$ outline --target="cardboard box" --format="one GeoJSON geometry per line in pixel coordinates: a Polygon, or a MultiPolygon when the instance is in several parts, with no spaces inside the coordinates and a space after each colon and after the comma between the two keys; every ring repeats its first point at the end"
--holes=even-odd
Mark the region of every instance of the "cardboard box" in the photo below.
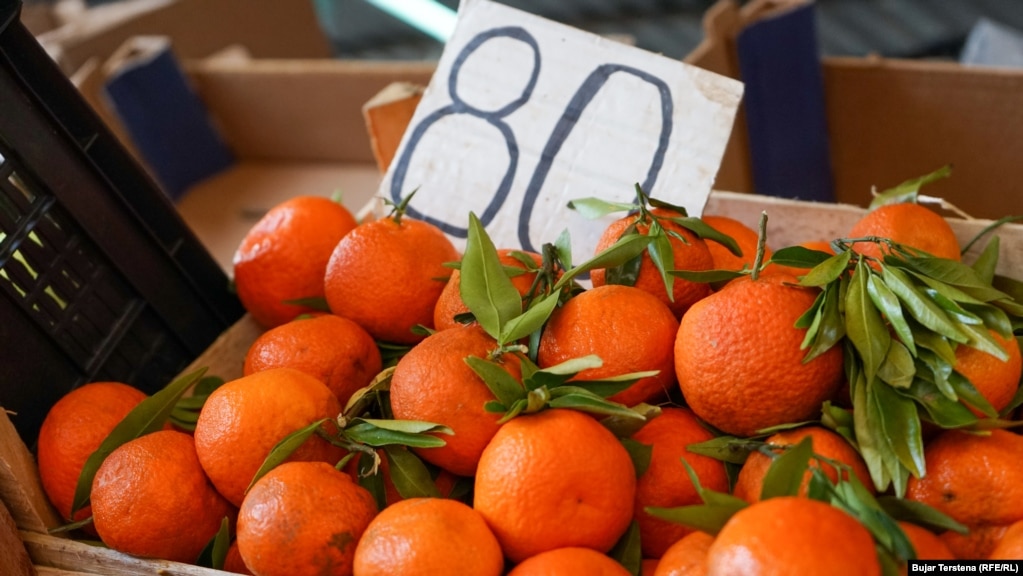
{"type": "Polygon", "coordinates": [[[332,56],[332,47],[320,27],[312,2],[282,2],[271,0],[122,0],[93,7],[51,29],[43,31],[36,36],[68,74],[74,74],[93,59],[106,60],[130,37],[142,35],[163,35],[171,38],[180,57],[188,59],[204,58],[231,45],[243,46],[256,58],[328,58],[332,56]]]}
{"type": "MultiPolygon", "coordinates": [[[[872,188],[884,189],[949,164],[953,166],[952,177],[928,187],[927,194],[943,197],[973,216],[992,219],[1023,214],[1023,166],[1017,160],[1023,156],[1023,112],[1019,105],[1019,94],[1023,92],[1023,70],[969,67],[954,62],[887,59],[873,56],[864,58],[834,57],[822,59],[824,97],[835,198],[839,202],[866,206],[872,188]]],[[[705,39],[685,60],[700,67],[736,78],[741,77],[736,42],[739,32],[750,24],[805,4],[802,0],[757,0],[740,7],[732,0],[721,0],[706,13],[704,21],[705,39]]],[[[715,186],[721,189],[755,193],[746,116],[740,110],[715,186]]]]}
{"type": "Polygon", "coordinates": [[[362,116],[362,105],[393,82],[405,81],[421,85],[427,83],[435,65],[427,62],[391,62],[256,60],[245,62],[191,62],[186,69],[238,160],[233,167],[197,184],[178,201],[178,209],[224,268],[229,270],[233,254],[244,234],[266,210],[287,197],[302,194],[330,196],[340,192],[343,204],[356,213],[374,197],[381,178],[362,116]]]}

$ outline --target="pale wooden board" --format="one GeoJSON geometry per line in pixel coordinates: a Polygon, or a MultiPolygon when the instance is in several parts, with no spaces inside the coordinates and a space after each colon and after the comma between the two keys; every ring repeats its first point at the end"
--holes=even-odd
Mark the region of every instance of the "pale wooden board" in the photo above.
{"type": "Polygon", "coordinates": [[[188,374],[203,367],[207,368],[206,375],[211,376],[218,376],[227,381],[241,378],[245,354],[251,345],[264,330],[250,316],[246,314],[227,330],[183,371],[182,375],[188,374]]]}
{"type": "MultiPolygon", "coordinates": [[[[704,214],[714,214],[733,217],[756,229],[762,213],[767,212],[767,244],[774,249],[812,240],[829,240],[846,236],[853,224],[866,213],[866,209],[846,204],[817,203],[722,191],[715,191],[710,195],[704,214]]],[[[1001,227],[995,232],[1000,238],[999,273],[1018,279],[1023,279],[1023,224],[1009,224],[1001,227]]],[[[962,246],[970,241],[990,224],[990,220],[947,217],[962,246]]],[[[986,243],[987,237],[977,244],[963,259],[969,263],[986,243]]]]}
{"type": "Polygon", "coordinates": [[[28,554],[36,565],[60,570],[69,570],[73,573],[100,574],[106,576],[223,576],[230,573],[182,563],[138,558],[109,549],[77,541],[24,531],[21,536],[28,554]]]}
{"type": "Polygon", "coordinates": [[[339,192],[343,204],[354,213],[375,195],[381,176],[374,163],[298,162],[260,162],[252,161],[238,164],[194,186],[177,203],[178,212],[210,253],[225,271],[231,272],[234,253],[250,228],[273,206],[294,196],[307,195],[330,197],[339,192]]]}
{"type": "Polygon", "coordinates": [[[59,516],[47,500],[40,481],[35,459],[23,441],[5,411],[0,406],[0,503],[6,506],[18,527],[22,529],[45,533],[48,529],[61,525],[59,516]]]}
{"type": "Polygon", "coordinates": [[[4,505],[0,502],[0,552],[0,575],[7,576],[29,576],[33,575],[32,563],[24,546],[13,518],[4,505]]]}
{"type": "Polygon", "coordinates": [[[34,568],[36,576],[93,576],[88,573],[79,571],[74,571],[35,565],[34,568]]]}

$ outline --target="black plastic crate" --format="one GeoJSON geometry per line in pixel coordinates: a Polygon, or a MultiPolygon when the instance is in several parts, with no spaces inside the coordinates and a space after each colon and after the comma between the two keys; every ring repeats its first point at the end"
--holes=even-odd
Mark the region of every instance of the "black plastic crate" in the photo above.
{"type": "Polygon", "coordinates": [[[140,164],[131,156],[19,20],[21,2],[0,0],[0,406],[9,411],[21,437],[32,447],[47,409],[62,395],[85,382],[101,380],[125,381],[150,394],[167,383],[244,313],[226,275],[176,211],[174,205],[140,164]]]}

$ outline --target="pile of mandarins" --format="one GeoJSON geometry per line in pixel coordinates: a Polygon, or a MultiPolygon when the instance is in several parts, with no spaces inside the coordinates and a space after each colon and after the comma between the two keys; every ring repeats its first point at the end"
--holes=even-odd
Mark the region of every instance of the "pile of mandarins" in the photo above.
{"type": "Polygon", "coordinates": [[[261,575],[741,574],[905,573],[909,559],[1023,559],[1023,437],[1013,430],[1013,416],[1022,399],[1019,330],[1023,311],[987,257],[969,266],[961,261],[959,241],[943,217],[915,202],[894,202],[871,209],[844,237],[770,251],[756,230],[723,216],[694,217],[640,195],[636,209],[607,228],[593,260],[574,266],[551,245],[541,255],[492,244],[476,220],[462,254],[436,226],[407,216],[400,204],[388,216],[359,223],[340,203],[317,197],[296,197],[271,209],[239,246],[233,267],[237,293],[251,316],[265,328],[244,359],[244,377],[207,387],[200,399],[190,420],[167,420],[135,388],[114,382],[80,386],[53,406],[38,437],[38,462],[44,488],[57,510],[77,529],[122,552],[261,575]],[[125,431],[125,416],[134,411],[164,419],[125,431]],[[591,271],[588,289],[575,280],[591,271]]]}

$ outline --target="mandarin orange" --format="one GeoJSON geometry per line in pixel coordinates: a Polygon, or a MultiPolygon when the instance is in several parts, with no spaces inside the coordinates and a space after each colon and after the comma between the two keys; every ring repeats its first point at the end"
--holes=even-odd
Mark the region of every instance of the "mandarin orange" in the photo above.
{"type": "Polygon", "coordinates": [[[612,395],[609,399],[629,406],[665,398],[675,382],[674,365],[674,338],[678,331],[678,322],[668,307],[648,292],[637,287],[620,285],[603,285],[577,294],[552,313],[541,336],[536,361],[544,369],[569,360],[593,354],[602,360],[602,366],[583,370],[573,378],[579,380],[598,379],[635,372],[656,370],[657,374],[641,378],[626,389],[612,395]]]}
{"type": "MultiPolygon", "coordinates": [[[[436,303],[434,311],[433,324],[434,329],[441,330],[454,327],[460,323],[455,318],[470,311],[463,301],[461,295],[461,273],[459,269],[453,270],[436,303]]],[[[498,249],[498,259],[502,265],[513,270],[510,278],[517,291],[525,298],[532,288],[537,276],[536,270],[542,263],[542,258],[539,254],[510,249],[498,249]],[[531,264],[523,261],[523,259],[530,260],[531,264]]]]}
{"type": "Polygon", "coordinates": [[[723,432],[748,437],[759,430],[783,424],[813,419],[818,416],[823,402],[834,398],[844,380],[842,348],[836,346],[805,363],[806,351],[801,349],[805,330],[794,327],[796,322],[814,302],[817,290],[795,286],[796,278],[786,274],[763,274],[756,279],[746,276],[735,279],[722,289],[694,305],[681,320],[675,343],[675,369],[681,391],[687,404],[700,418],[723,432]]]}
{"type": "MultiPolygon", "coordinates": [[[[809,466],[820,469],[834,485],[839,481],[839,470],[832,462],[843,464],[849,468],[841,470],[841,479],[849,479],[849,469],[867,490],[874,491],[874,485],[863,459],[853,446],[838,433],[818,425],[810,425],[778,432],[768,437],[765,441],[770,446],[794,446],[807,437],[811,438],[814,455],[827,459],[823,461],[815,457],[810,460],[809,466]]],[[[750,453],[739,472],[733,491],[734,495],[751,503],[760,500],[764,477],[773,461],[770,456],[756,451],[750,453]]],[[[812,473],[808,470],[805,474],[798,494],[806,496],[812,473]]]]}
{"type": "MultiPolygon", "coordinates": [[[[37,465],[43,490],[63,520],[72,521],[71,511],[79,478],[88,458],[95,452],[113,429],[126,415],[147,397],[144,392],[127,384],[118,382],[95,382],[85,384],[65,394],[50,408],[41,426],[37,441],[37,465]]],[[[83,520],[91,514],[87,505],[75,514],[73,520],[83,520]]]]}
{"type": "Polygon", "coordinates": [[[627,576],[631,574],[622,565],[607,555],[585,547],[565,547],[542,552],[528,558],[518,564],[509,572],[507,576],[627,576]]]}
{"type": "Polygon", "coordinates": [[[313,196],[296,196],[273,206],[245,235],[233,257],[234,284],[242,304],[255,320],[265,328],[276,326],[315,309],[309,306],[290,303],[298,300],[324,297],[323,279],[327,263],[335,246],[347,233],[356,227],[356,219],[345,206],[328,198],[313,196]]]}
{"type": "Polygon", "coordinates": [[[754,503],[734,514],[720,530],[707,552],[707,574],[750,574],[795,576],[827,573],[854,576],[881,575],[881,569],[872,534],[851,515],[841,509],[818,500],[800,497],[774,497],[754,503]]]}
{"type": "Polygon", "coordinates": [[[479,513],[468,505],[456,500],[437,498],[413,498],[400,501],[384,509],[371,521],[359,541],[354,555],[354,576],[425,576],[447,574],[462,574],[478,576],[500,576],[504,570],[504,558],[498,541],[479,513]]]}
{"type": "Polygon", "coordinates": [[[115,550],[137,556],[190,563],[196,562],[201,552],[219,531],[224,518],[234,521],[236,510],[211,484],[199,462],[192,436],[176,430],[160,430],[128,441],[111,452],[96,471],[91,490],[92,511],[95,529],[104,544],[115,550]]]}
{"type": "Polygon", "coordinates": [[[653,576],[702,576],[707,574],[707,557],[710,547],[714,540],[714,536],[702,531],[691,531],[671,545],[662,556],[653,576]]]}
{"type": "Polygon", "coordinates": [[[432,328],[436,304],[451,272],[444,264],[458,260],[460,256],[450,239],[437,227],[427,222],[404,217],[389,217],[361,224],[337,243],[329,259],[324,280],[326,299],[331,312],[356,321],[377,340],[397,344],[412,344],[424,339],[412,329],[418,325],[432,328]]]}
{"type": "MultiPolygon", "coordinates": [[[[486,384],[472,369],[466,361],[466,357],[488,358],[499,346],[478,324],[455,327],[434,333],[415,346],[399,360],[391,377],[390,388],[390,404],[394,418],[430,422],[450,427],[454,434],[437,434],[445,442],[445,446],[414,449],[424,459],[459,476],[473,476],[481,454],[499,428],[500,414],[486,411],[485,404],[496,399],[486,384]]],[[[516,379],[521,379],[518,358],[513,354],[504,354],[498,362],[516,379]]]]}
{"type": "MultiPolygon", "coordinates": [[[[1008,355],[1008,360],[1004,361],[984,351],[965,345],[960,345],[956,348],[954,369],[968,379],[982,396],[999,412],[1008,406],[1017,392],[1023,372],[1023,357],[1015,337],[1005,337],[993,330],[989,330],[991,335],[1008,355]]],[[[980,417],[980,411],[971,406],[970,409],[980,417]]]]}
{"type": "Polygon", "coordinates": [[[271,368],[289,367],[308,373],[325,383],[343,406],[357,390],[369,385],[382,368],[381,353],[372,336],[352,320],[331,314],[320,314],[307,318],[301,318],[282,324],[263,333],[249,347],[243,362],[243,376],[271,368]]]}
{"type": "MultiPolygon", "coordinates": [[[[634,214],[623,217],[613,222],[604,230],[595,247],[595,253],[600,253],[613,245],[626,233],[632,231],[641,235],[648,235],[654,219],[669,234],[668,238],[672,251],[672,261],[665,264],[669,270],[705,271],[713,268],[714,260],[706,242],[696,234],[671,220],[680,216],[677,212],[662,208],[655,208],[648,214],[634,214]]],[[[669,307],[676,318],[680,318],[692,304],[710,294],[712,290],[709,284],[678,278],[673,279],[670,297],[664,280],[648,252],[643,252],[633,285],[655,296],[669,307]]],[[[598,268],[591,271],[591,281],[593,288],[608,284],[607,268],[598,268]]]]}
{"type": "Polygon", "coordinates": [[[257,481],[245,497],[238,514],[237,535],[239,550],[246,566],[259,576],[316,576],[325,575],[352,576],[356,546],[377,511],[376,503],[369,491],[355,483],[348,475],[326,462],[285,462],[271,470],[257,481]]]}
{"type": "Polygon", "coordinates": [[[987,559],[994,560],[1019,560],[1023,559],[1023,519],[1008,526],[997,544],[988,555],[987,559]]]}
{"type": "MultiPolygon", "coordinates": [[[[716,214],[704,214],[701,218],[705,223],[735,240],[741,250],[741,255],[734,254],[725,245],[709,239],[707,245],[712,255],[714,263],[714,269],[739,271],[745,268],[750,268],[754,265],[759,239],[759,235],[757,231],[739,220],[732,217],[716,214]]],[[[766,246],[763,258],[765,262],[771,257],[772,251],[766,246]]]]}
{"type": "Polygon", "coordinates": [[[1023,436],[1005,430],[997,429],[981,434],[952,429],[943,431],[925,445],[924,455],[927,467],[926,474],[921,477],[911,477],[907,483],[906,498],[931,506],[971,529],[968,535],[946,532],[940,535],[955,555],[962,559],[984,559],[989,555],[1004,534],[1006,527],[1023,519],[1023,468],[1019,464],[1023,455],[1023,436]]]}
{"type": "MultiPolygon", "coordinates": [[[[328,419],[326,427],[333,430],[335,418],[342,412],[337,398],[323,382],[308,374],[292,368],[272,368],[224,383],[210,394],[200,412],[194,433],[197,454],[204,469],[217,489],[236,506],[240,506],[247,488],[275,445],[289,435],[321,419],[328,419]]],[[[291,454],[289,460],[309,460],[336,463],[343,457],[344,451],[315,433],[291,454]]]]}
{"type": "Polygon", "coordinates": [[[519,416],[505,423],[487,446],[480,459],[474,486],[474,506],[483,516],[497,537],[507,558],[515,562],[554,548],[582,546],[608,552],[628,527],[633,517],[636,483],[635,469],[627,452],[619,440],[593,417],[571,409],[547,409],[534,414],[519,416]]]}
{"type": "Polygon", "coordinates": [[[672,544],[693,530],[684,526],[654,517],[645,511],[646,506],[669,508],[703,503],[687,472],[684,462],[692,468],[703,487],[720,492],[728,492],[729,482],[724,463],[720,460],[690,452],[687,446],[713,439],[715,435],[707,430],[688,407],[663,407],[660,413],[631,436],[633,440],[652,447],[649,464],[637,483],[635,516],[640,530],[640,540],[644,556],[659,559],[672,544]]]}
{"type": "MultiPolygon", "coordinates": [[[[899,521],[898,524],[909,540],[913,547],[916,559],[925,560],[953,560],[955,557],[945,543],[933,532],[919,525],[905,521],[899,521]]],[[[905,573],[905,569],[900,570],[905,573]]]]}
{"type": "MultiPolygon", "coordinates": [[[[865,214],[852,226],[848,233],[849,239],[858,239],[872,237],[884,238],[927,253],[931,255],[957,261],[961,259],[959,242],[953,230],[945,218],[925,206],[911,202],[880,205],[865,214]]],[[[862,255],[874,258],[880,258],[889,251],[889,247],[870,241],[863,241],[852,244],[852,250],[862,255]]]]}

